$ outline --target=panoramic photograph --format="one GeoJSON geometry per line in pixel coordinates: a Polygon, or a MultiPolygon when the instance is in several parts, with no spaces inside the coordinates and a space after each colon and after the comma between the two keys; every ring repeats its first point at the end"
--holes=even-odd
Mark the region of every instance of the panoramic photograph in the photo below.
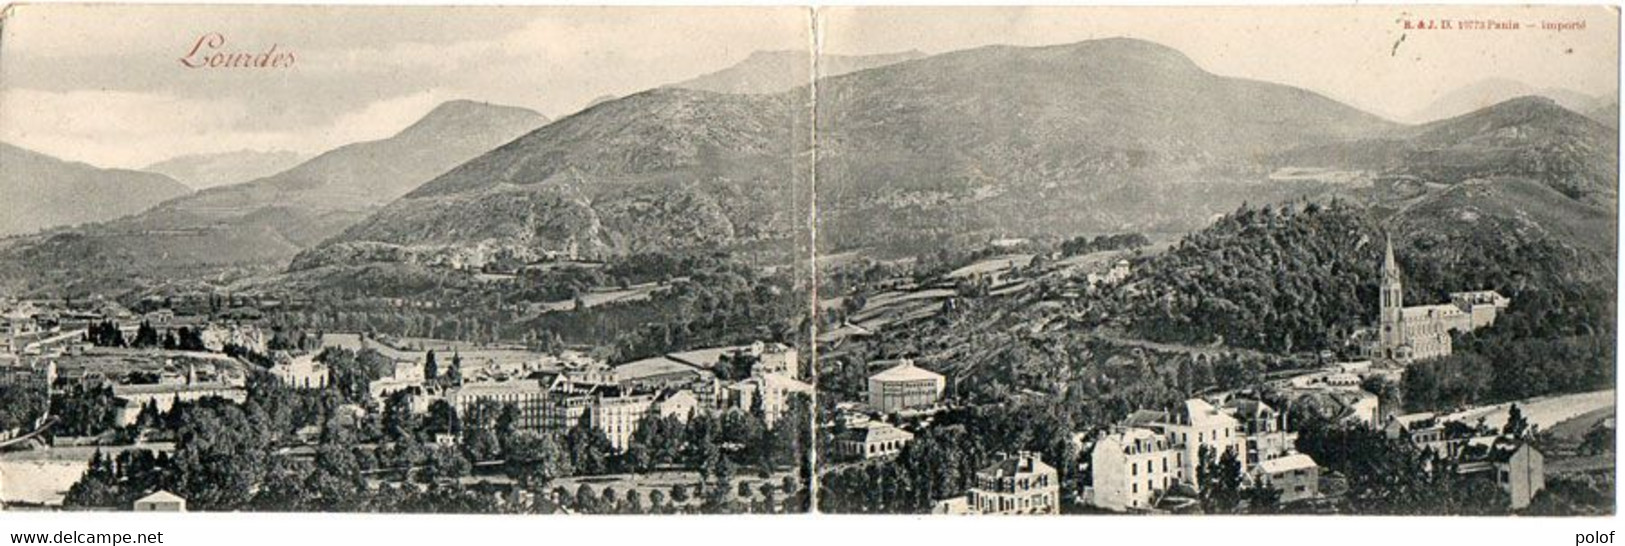
{"type": "Polygon", "coordinates": [[[0,292],[5,298],[4,387],[0,387],[0,499],[6,510],[262,511],[649,514],[807,512],[811,500],[810,235],[810,122],[808,12],[802,8],[708,9],[503,9],[85,5],[13,7],[3,29],[1,118],[0,292]]]}
{"type": "Polygon", "coordinates": [[[419,7],[59,4],[8,6],[0,19],[0,510],[11,512],[278,512],[645,515],[655,514],[1612,516],[1615,512],[1619,16],[1611,7],[419,7]]]}

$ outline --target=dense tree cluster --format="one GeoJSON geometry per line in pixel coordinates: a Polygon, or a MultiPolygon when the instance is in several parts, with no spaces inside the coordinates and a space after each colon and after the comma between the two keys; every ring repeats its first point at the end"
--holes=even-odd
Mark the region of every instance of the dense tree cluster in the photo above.
{"type": "MultiPolygon", "coordinates": [[[[1055,404],[1031,403],[1012,407],[984,406],[940,414],[931,427],[920,431],[894,460],[854,465],[843,465],[822,475],[820,481],[819,510],[838,513],[927,513],[935,501],[965,494],[975,483],[976,471],[998,460],[1000,453],[1012,455],[1021,450],[1038,452],[1046,463],[1059,471],[1063,500],[1074,496],[1081,481],[1077,464],[1081,454],[1073,440],[1074,423],[1068,414],[1055,404]]],[[[829,449],[838,430],[827,430],[819,449],[829,449]]],[[[831,453],[822,453],[819,460],[838,461],[831,453]]]]}
{"type": "Polygon", "coordinates": [[[51,400],[51,414],[59,420],[51,432],[57,436],[91,436],[105,433],[116,426],[117,411],[120,405],[114,395],[110,386],[70,383],[57,390],[51,400]]]}
{"type": "Polygon", "coordinates": [[[1459,475],[1451,462],[1429,451],[1419,451],[1404,439],[1389,439],[1382,432],[1370,428],[1333,426],[1322,421],[1299,422],[1298,450],[1310,456],[1325,469],[1347,479],[1348,490],[1341,500],[1341,506],[1352,513],[1378,515],[1482,515],[1503,514],[1508,510],[1505,497],[1493,481],[1482,476],[1459,475]]]}
{"type": "Polygon", "coordinates": [[[1557,393],[1570,393],[1609,388],[1614,385],[1614,367],[1598,364],[1613,362],[1614,346],[1611,336],[1576,336],[1552,339],[1512,339],[1497,335],[1484,338],[1468,337],[1454,355],[1413,364],[1406,369],[1402,383],[1406,408],[1413,411],[1430,411],[1501,402],[1557,393]]]}
{"type": "Polygon", "coordinates": [[[45,385],[37,381],[20,381],[0,384],[0,435],[15,431],[31,430],[35,423],[49,408],[50,402],[45,385]]]}
{"type": "Polygon", "coordinates": [[[1087,254],[1095,252],[1131,249],[1150,245],[1150,240],[1141,233],[1126,233],[1124,234],[1112,234],[1096,236],[1092,238],[1085,236],[1073,238],[1062,242],[1057,249],[1064,256],[1070,256],[1087,254]]]}
{"type": "Polygon", "coordinates": [[[1360,209],[1335,202],[1328,206],[1244,208],[1183,239],[1177,247],[1141,266],[1135,276],[1141,292],[1124,311],[1137,335],[1151,340],[1195,344],[1219,343],[1280,353],[1342,349],[1349,333],[1369,323],[1375,315],[1378,272],[1384,236],[1360,209]]]}

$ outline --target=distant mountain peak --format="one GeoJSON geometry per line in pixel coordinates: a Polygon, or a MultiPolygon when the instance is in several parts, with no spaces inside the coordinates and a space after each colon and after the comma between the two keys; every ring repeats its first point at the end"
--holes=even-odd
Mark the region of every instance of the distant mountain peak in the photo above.
{"type": "Polygon", "coordinates": [[[1556,122],[1561,123],[1594,121],[1582,114],[1566,108],[1555,99],[1539,95],[1526,95],[1505,100],[1476,111],[1428,125],[1440,125],[1452,122],[1471,120],[1487,121],[1498,127],[1548,122],[1556,122]]]}
{"type": "Polygon", "coordinates": [[[1440,120],[1475,112],[1516,99],[1535,96],[1552,100],[1555,104],[1576,112],[1588,112],[1606,104],[1609,100],[1570,89],[1555,87],[1539,88],[1511,78],[1495,77],[1477,81],[1444,94],[1426,107],[1412,114],[1411,118],[1419,121],[1440,120]]]}
{"type": "Polygon", "coordinates": [[[473,126],[481,127],[490,125],[494,119],[518,120],[538,126],[547,122],[547,117],[530,109],[465,99],[456,99],[439,104],[417,121],[401,131],[398,135],[405,135],[422,131],[434,131],[473,126]]]}
{"type": "MultiPolygon", "coordinates": [[[[735,94],[769,94],[782,92],[809,84],[812,77],[813,58],[808,50],[759,50],[751,53],[743,60],[729,67],[688,80],[668,85],[667,87],[699,90],[735,94]]],[[[906,52],[856,55],[825,54],[818,57],[818,73],[820,77],[835,76],[921,58],[926,55],[916,50],[906,52]]]]}

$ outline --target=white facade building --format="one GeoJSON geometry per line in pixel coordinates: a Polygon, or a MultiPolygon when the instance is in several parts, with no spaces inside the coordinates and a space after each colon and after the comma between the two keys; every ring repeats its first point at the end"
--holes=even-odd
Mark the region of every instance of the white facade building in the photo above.
{"type": "Polygon", "coordinates": [[[1091,467],[1093,471],[1093,504],[1105,509],[1119,511],[1147,509],[1153,507],[1164,492],[1186,480],[1184,450],[1170,443],[1163,434],[1144,428],[1129,428],[1111,432],[1096,442],[1090,456],[1091,467]]]}

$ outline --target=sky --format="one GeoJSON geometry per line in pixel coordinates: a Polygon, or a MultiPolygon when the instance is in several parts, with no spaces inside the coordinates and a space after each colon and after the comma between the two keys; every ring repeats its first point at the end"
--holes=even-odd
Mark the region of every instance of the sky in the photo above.
{"type": "Polygon", "coordinates": [[[530,108],[557,119],[604,95],[622,96],[731,66],[758,50],[811,50],[806,8],[555,8],[215,6],[93,6],[65,4],[12,6],[0,39],[0,140],[59,157],[106,167],[137,168],[178,155],[250,149],[317,153],[346,143],[389,137],[446,100],[468,99],[530,108]],[[188,68],[179,61],[208,32],[225,37],[221,51],[260,53],[272,47],[295,55],[291,68],[188,68]]]}
{"type": "Polygon", "coordinates": [[[1618,13],[1609,7],[1362,6],[1273,6],[1269,7],[987,8],[913,8],[839,7],[820,10],[822,51],[832,54],[917,49],[937,53],[992,44],[1039,46],[1113,37],[1148,39],[1181,51],[1205,69],[1216,74],[1282,83],[1312,90],[1389,119],[1411,123],[1431,120],[1424,110],[1446,94],[1488,80],[1512,80],[1535,90],[1568,89],[1596,96],[1618,96],[1618,13]],[[1585,21],[1586,30],[1554,31],[1526,28],[1515,30],[1405,30],[1403,20],[1488,20],[1541,21],[1585,21]]]}
{"type": "MultiPolygon", "coordinates": [[[[346,143],[388,137],[446,100],[470,99],[531,108],[555,119],[605,95],[620,96],[725,68],[760,50],[810,50],[809,10],[802,8],[599,8],[200,6],[96,6],[63,4],[12,6],[0,35],[0,141],[99,166],[137,168],[175,156],[246,149],[291,150],[311,155],[346,143]],[[292,67],[193,69],[179,62],[201,37],[212,32],[225,38],[221,51],[259,53],[271,48],[296,55],[292,67]]],[[[1491,79],[1513,80],[1534,89],[1561,88],[1596,95],[1617,96],[1617,14],[1608,8],[1430,7],[1319,7],[1231,8],[916,8],[837,7],[819,10],[819,40],[828,54],[870,54],[914,50],[937,53],[994,44],[1046,45],[1117,36],[1144,38],[1179,49],[1210,72],[1301,86],[1397,121],[1423,122],[1428,106],[1449,92],[1491,79]],[[1405,19],[1507,19],[1521,21],[1585,21],[1585,30],[1404,30],[1405,19]]]]}

